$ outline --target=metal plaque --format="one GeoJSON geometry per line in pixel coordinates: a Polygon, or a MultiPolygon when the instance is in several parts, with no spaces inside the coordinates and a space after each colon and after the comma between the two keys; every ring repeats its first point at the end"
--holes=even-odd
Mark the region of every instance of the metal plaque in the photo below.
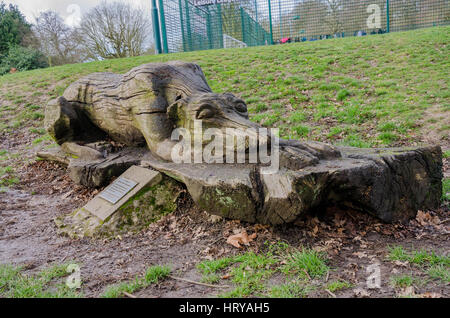
{"type": "Polygon", "coordinates": [[[115,204],[121,199],[137,185],[137,182],[121,177],[117,179],[99,194],[99,198],[100,197],[113,204],[115,204]]]}

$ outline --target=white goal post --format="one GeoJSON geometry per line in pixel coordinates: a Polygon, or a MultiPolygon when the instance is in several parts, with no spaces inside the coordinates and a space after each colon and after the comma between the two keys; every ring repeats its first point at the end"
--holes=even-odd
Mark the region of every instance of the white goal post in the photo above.
{"type": "Polygon", "coordinates": [[[226,48],[240,48],[247,47],[247,44],[237,39],[226,34],[223,34],[223,47],[226,48]]]}

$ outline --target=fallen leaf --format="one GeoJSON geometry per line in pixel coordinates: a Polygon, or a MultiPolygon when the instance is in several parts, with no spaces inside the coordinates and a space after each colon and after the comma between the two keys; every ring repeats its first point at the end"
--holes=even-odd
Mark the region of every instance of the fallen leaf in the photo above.
{"type": "Polygon", "coordinates": [[[418,295],[419,297],[424,298],[442,298],[442,295],[438,293],[426,292],[426,293],[418,295]]]}
{"type": "Polygon", "coordinates": [[[358,297],[364,297],[362,298],[369,297],[370,297],[370,293],[366,290],[362,288],[357,288],[355,289],[354,290],[354,295],[358,297]]]}
{"type": "Polygon", "coordinates": [[[419,234],[415,235],[415,239],[419,240],[423,238],[425,235],[426,237],[426,233],[417,233],[419,234]]]}
{"type": "Polygon", "coordinates": [[[243,230],[241,233],[229,236],[226,242],[231,245],[237,248],[242,248],[241,244],[248,246],[250,242],[254,240],[256,237],[256,233],[253,233],[253,234],[249,236],[246,231],[247,230],[243,230]]]}
{"type": "Polygon", "coordinates": [[[314,238],[317,234],[319,229],[317,225],[313,228],[312,232],[312,236],[314,236],[314,238]]]}
{"type": "Polygon", "coordinates": [[[420,210],[419,210],[416,216],[416,220],[418,221],[420,225],[424,226],[429,225],[438,225],[440,224],[440,220],[438,216],[433,216],[428,212],[424,212],[420,210]]]}
{"type": "Polygon", "coordinates": [[[265,230],[269,228],[269,225],[255,224],[254,227],[253,226],[255,232],[260,231],[261,231],[265,230]]]}
{"type": "Polygon", "coordinates": [[[397,260],[393,262],[395,263],[394,264],[398,266],[405,267],[409,266],[408,265],[408,262],[407,261],[403,262],[397,260]]]}
{"type": "Polygon", "coordinates": [[[221,222],[223,219],[223,217],[215,215],[210,215],[208,219],[208,221],[214,224],[221,222]]]}
{"type": "Polygon", "coordinates": [[[364,252],[355,252],[351,255],[357,256],[358,258],[362,258],[367,257],[367,254],[364,252]]]}

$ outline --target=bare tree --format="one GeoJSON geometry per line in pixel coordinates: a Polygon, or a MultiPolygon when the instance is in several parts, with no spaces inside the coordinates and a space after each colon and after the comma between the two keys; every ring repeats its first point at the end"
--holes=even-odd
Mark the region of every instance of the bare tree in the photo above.
{"type": "Polygon", "coordinates": [[[56,13],[56,12],[48,10],[42,13],[38,17],[34,26],[34,30],[38,39],[39,39],[41,51],[47,56],[49,65],[60,65],[64,64],[82,62],[85,60],[85,56],[79,42],[79,34],[77,30],[65,24],[62,18],[56,13]]]}
{"type": "Polygon", "coordinates": [[[342,0],[326,0],[326,4],[328,5],[328,14],[324,17],[324,21],[325,23],[328,27],[328,33],[333,34],[335,34],[342,31],[343,27],[342,12],[342,0]]]}
{"type": "Polygon", "coordinates": [[[89,53],[91,58],[98,59],[117,58],[142,55],[145,51],[145,46],[146,40],[151,33],[149,20],[142,10],[135,9],[131,5],[119,2],[109,3],[104,2],[91,10],[83,16],[80,28],[85,46],[89,53]]]}

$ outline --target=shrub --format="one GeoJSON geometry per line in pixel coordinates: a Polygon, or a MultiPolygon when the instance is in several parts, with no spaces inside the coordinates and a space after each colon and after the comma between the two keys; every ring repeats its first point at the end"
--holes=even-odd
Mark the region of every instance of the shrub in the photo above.
{"type": "Polygon", "coordinates": [[[23,71],[47,67],[48,65],[45,56],[40,52],[32,48],[28,48],[19,46],[12,46],[9,50],[7,54],[0,65],[0,76],[9,72],[11,68],[15,68],[19,71],[23,71]]]}

